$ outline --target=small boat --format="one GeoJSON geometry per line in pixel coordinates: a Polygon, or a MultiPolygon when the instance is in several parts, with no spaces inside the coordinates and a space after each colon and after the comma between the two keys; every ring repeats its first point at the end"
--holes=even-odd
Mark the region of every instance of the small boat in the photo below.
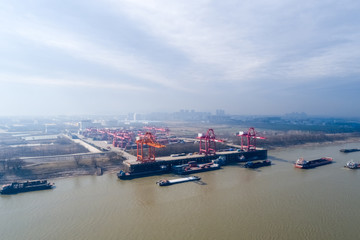
{"type": "Polygon", "coordinates": [[[201,178],[197,176],[190,176],[192,177],[181,178],[169,180],[166,179],[162,179],[155,183],[158,184],[160,186],[165,186],[181,183],[192,181],[199,181],[201,178]]]}
{"type": "Polygon", "coordinates": [[[313,160],[309,160],[309,161],[302,159],[304,158],[299,158],[295,163],[295,167],[297,168],[306,169],[313,168],[319,166],[328,164],[332,163],[332,160],[334,160],[330,157],[324,157],[317,159],[313,160]]]}
{"type": "Polygon", "coordinates": [[[36,180],[34,181],[16,182],[10,183],[12,184],[3,185],[2,189],[0,193],[3,194],[15,194],[21,192],[35,191],[40,190],[51,189],[54,185],[54,183],[51,183],[46,180],[36,180]]]}
{"type": "Polygon", "coordinates": [[[243,166],[246,168],[257,168],[265,166],[269,166],[271,165],[271,161],[269,160],[265,160],[263,161],[259,161],[255,162],[251,161],[245,162],[247,163],[243,166]]]}
{"type": "Polygon", "coordinates": [[[350,169],[356,169],[360,168],[360,163],[356,163],[353,161],[349,161],[349,163],[348,161],[344,167],[346,167],[350,169]]]}

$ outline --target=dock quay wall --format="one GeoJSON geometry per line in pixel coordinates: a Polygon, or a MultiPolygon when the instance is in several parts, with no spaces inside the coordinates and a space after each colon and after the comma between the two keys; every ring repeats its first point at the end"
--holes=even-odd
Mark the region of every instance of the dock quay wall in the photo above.
{"type": "Polygon", "coordinates": [[[104,157],[108,155],[108,153],[105,153],[102,152],[98,153],[85,153],[73,154],[61,155],[47,156],[27,157],[20,157],[21,160],[23,160],[28,163],[43,163],[58,162],[71,161],[75,161],[75,156],[80,156],[83,158],[100,157],[104,157]]]}
{"type": "Polygon", "coordinates": [[[253,151],[248,151],[250,152],[242,151],[241,152],[235,151],[223,152],[219,152],[215,155],[210,155],[206,156],[202,155],[197,155],[177,157],[172,157],[160,158],[154,162],[141,163],[135,162],[137,163],[131,163],[125,164],[125,170],[128,172],[134,173],[150,171],[156,171],[160,169],[160,166],[167,166],[167,168],[170,172],[172,166],[177,165],[185,164],[191,161],[195,161],[198,163],[207,163],[212,161],[216,159],[221,156],[224,156],[226,160],[226,164],[229,164],[237,162],[245,162],[251,160],[263,160],[267,158],[267,150],[257,150],[253,151]],[[244,156],[241,160],[239,159],[244,156]]]}

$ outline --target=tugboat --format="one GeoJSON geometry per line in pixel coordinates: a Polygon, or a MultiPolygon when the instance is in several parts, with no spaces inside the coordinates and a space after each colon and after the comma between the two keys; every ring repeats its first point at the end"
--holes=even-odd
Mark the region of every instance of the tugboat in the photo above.
{"type": "Polygon", "coordinates": [[[192,176],[190,177],[182,178],[170,180],[164,179],[162,179],[155,183],[158,184],[160,186],[166,186],[180,183],[192,181],[199,181],[201,178],[197,176],[192,176]]]}
{"type": "Polygon", "coordinates": [[[349,163],[348,161],[344,167],[346,167],[350,169],[356,169],[360,168],[360,163],[356,163],[353,161],[349,161],[349,163]]]}
{"type": "Polygon", "coordinates": [[[328,164],[332,163],[332,161],[333,159],[329,157],[321,157],[323,158],[313,160],[309,160],[309,161],[302,159],[304,158],[299,158],[295,163],[295,167],[297,168],[306,169],[313,168],[319,166],[328,164]]]}
{"type": "Polygon", "coordinates": [[[251,161],[245,162],[247,163],[243,166],[246,168],[252,168],[252,169],[261,167],[265,166],[269,166],[271,165],[271,161],[269,160],[265,160],[263,161],[259,161],[255,162],[251,161]]]}
{"type": "Polygon", "coordinates": [[[220,165],[212,162],[203,164],[197,164],[196,161],[191,161],[187,163],[189,164],[177,165],[172,167],[173,171],[175,174],[184,175],[190,174],[207,171],[215,170],[220,169],[220,165]]]}
{"type": "Polygon", "coordinates": [[[46,180],[37,180],[33,181],[19,182],[14,182],[10,184],[5,185],[4,184],[0,193],[3,194],[15,194],[21,192],[35,191],[40,190],[51,189],[54,185],[54,183],[51,183],[46,180]]]}

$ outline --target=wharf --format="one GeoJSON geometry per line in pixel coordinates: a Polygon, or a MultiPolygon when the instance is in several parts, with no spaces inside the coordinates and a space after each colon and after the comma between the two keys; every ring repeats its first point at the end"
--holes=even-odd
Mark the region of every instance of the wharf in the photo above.
{"type": "Polygon", "coordinates": [[[217,152],[216,155],[208,155],[208,156],[196,154],[190,155],[173,157],[169,156],[165,157],[158,157],[155,162],[151,162],[143,163],[131,160],[124,161],[125,171],[132,173],[136,173],[150,171],[155,171],[160,169],[160,166],[166,166],[169,171],[175,165],[186,164],[191,161],[196,161],[198,164],[211,162],[221,156],[224,156],[226,164],[229,164],[239,162],[246,162],[252,160],[263,160],[267,158],[267,150],[263,149],[257,149],[259,150],[248,151],[235,151],[217,152]]]}

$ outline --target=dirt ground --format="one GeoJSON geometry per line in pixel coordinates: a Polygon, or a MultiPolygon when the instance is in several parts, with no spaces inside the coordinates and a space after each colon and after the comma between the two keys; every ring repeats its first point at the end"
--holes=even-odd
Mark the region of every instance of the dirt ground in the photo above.
{"type": "Polygon", "coordinates": [[[4,184],[9,183],[15,181],[30,180],[39,179],[50,179],[86,175],[101,175],[105,173],[112,173],[120,171],[120,169],[123,169],[123,158],[114,159],[110,160],[108,157],[94,159],[92,158],[84,158],[77,162],[73,161],[50,162],[40,163],[27,164],[20,169],[10,169],[6,171],[2,170],[0,172],[0,184],[4,184]]]}

